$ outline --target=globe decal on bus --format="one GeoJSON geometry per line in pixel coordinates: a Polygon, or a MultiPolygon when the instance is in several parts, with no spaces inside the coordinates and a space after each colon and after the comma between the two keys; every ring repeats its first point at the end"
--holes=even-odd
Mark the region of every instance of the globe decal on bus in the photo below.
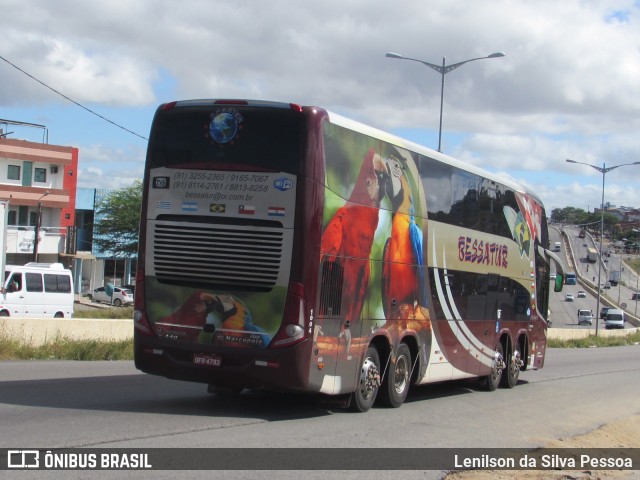
{"type": "Polygon", "coordinates": [[[233,115],[225,112],[217,115],[213,118],[209,126],[209,134],[214,141],[218,143],[227,143],[234,139],[238,130],[238,125],[233,115]]]}

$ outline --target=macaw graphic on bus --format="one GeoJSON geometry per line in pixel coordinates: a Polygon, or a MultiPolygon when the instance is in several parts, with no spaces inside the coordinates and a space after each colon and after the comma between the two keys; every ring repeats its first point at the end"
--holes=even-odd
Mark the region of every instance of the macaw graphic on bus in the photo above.
{"type": "MultiPolygon", "coordinates": [[[[357,178],[346,203],[338,209],[327,224],[321,239],[321,249],[322,261],[339,263],[343,270],[343,287],[342,294],[344,309],[341,316],[350,322],[356,322],[360,319],[370,278],[370,256],[375,234],[378,227],[380,203],[385,194],[385,186],[388,175],[386,167],[380,155],[372,147],[366,153],[357,178]]],[[[350,327],[343,327],[339,337],[343,342],[347,355],[351,346],[351,332],[346,330],[350,327]]]]}
{"type": "Polygon", "coordinates": [[[349,299],[343,316],[347,319],[356,320],[360,318],[370,274],[369,259],[378,222],[380,202],[385,193],[386,169],[381,157],[371,148],[363,161],[359,174],[347,203],[338,209],[326,227],[321,240],[321,252],[325,260],[332,262],[342,262],[344,270],[344,289],[343,298],[349,299]]]}
{"type": "Polygon", "coordinates": [[[182,325],[192,327],[197,327],[201,328],[206,322],[206,305],[202,299],[203,291],[194,291],[189,296],[176,310],[160,319],[159,321],[164,324],[173,325],[182,325]]]}
{"type": "Polygon", "coordinates": [[[264,329],[254,324],[251,313],[244,302],[232,294],[216,294],[200,291],[195,291],[172,313],[160,319],[160,323],[167,325],[179,325],[191,327],[191,331],[196,334],[198,343],[205,344],[228,344],[260,347],[265,348],[268,344],[271,337],[264,329]]]}
{"type": "Polygon", "coordinates": [[[382,287],[382,302],[386,319],[413,318],[420,314],[419,307],[427,307],[427,294],[424,274],[423,243],[423,236],[421,227],[416,223],[414,200],[402,161],[394,156],[389,156],[386,161],[390,179],[387,185],[387,194],[391,201],[393,210],[391,233],[385,244],[383,256],[382,287]]]}
{"type": "MultiPolygon", "coordinates": [[[[252,334],[259,334],[249,337],[254,339],[254,344],[258,346],[266,347],[270,340],[270,336],[266,334],[264,329],[254,324],[251,313],[243,301],[231,294],[216,294],[204,293],[200,296],[206,308],[206,317],[202,332],[199,336],[200,343],[214,343],[219,344],[225,341],[220,337],[225,337],[231,333],[235,335],[246,332],[252,334]],[[214,334],[217,330],[221,333],[218,335],[214,334]]],[[[246,343],[229,337],[228,341],[232,343],[246,343]]]]}

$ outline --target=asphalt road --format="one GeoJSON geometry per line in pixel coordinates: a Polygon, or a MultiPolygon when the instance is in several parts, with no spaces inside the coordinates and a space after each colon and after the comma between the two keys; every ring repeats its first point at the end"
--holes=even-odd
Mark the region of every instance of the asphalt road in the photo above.
{"type": "MultiPolygon", "coordinates": [[[[520,383],[512,390],[482,391],[474,381],[458,382],[414,388],[400,409],[375,408],[364,414],[349,413],[311,397],[249,391],[231,399],[208,395],[203,385],[173,381],[138,373],[131,362],[0,361],[0,445],[5,448],[60,448],[64,447],[125,448],[205,447],[210,449],[256,447],[342,448],[401,447],[530,447],[543,445],[546,439],[564,438],[589,431],[605,423],[640,413],[640,346],[595,349],[549,350],[544,369],[522,373],[520,383]]],[[[274,472],[214,472],[154,472],[135,472],[138,478],[274,478],[274,472]]],[[[388,478],[393,472],[312,472],[277,471],[278,478],[388,478]]],[[[86,478],[84,472],[21,472],[20,478],[86,478]]],[[[440,472],[404,471],[398,478],[440,478],[440,472]]],[[[103,478],[121,478],[123,472],[91,472],[103,478]]]]}

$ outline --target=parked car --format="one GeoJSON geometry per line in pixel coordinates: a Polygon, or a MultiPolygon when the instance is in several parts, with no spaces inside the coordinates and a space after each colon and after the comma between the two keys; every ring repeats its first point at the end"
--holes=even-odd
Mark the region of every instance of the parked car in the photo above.
{"type": "Polygon", "coordinates": [[[133,296],[135,297],[135,285],[123,285],[123,287],[122,288],[130,290],[133,296]]]}
{"type": "Polygon", "coordinates": [[[577,298],[586,298],[586,292],[584,291],[578,291],[577,296],[577,298]]]}
{"type": "Polygon", "coordinates": [[[580,309],[577,314],[578,318],[578,324],[581,325],[592,325],[593,315],[592,311],[587,309],[580,309]]]}
{"type": "Polygon", "coordinates": [[[94,289],[92,293],[88,295],[89,300],[111,304],[115,306],[119,306],[132,304],[134,300],[132,292],[130,290],[119,287],[113,287],[113,295],[108,295],[106,287],[100,287],[95,289],[94,289]]]}
{"type": "Polygon", "coordinates": [[[567,293],[565,296],[565,301],[569,302],[569,301],[573,302],[574,300],[574,294],[570,293],[567,293]]]}
{"type": "Polygon", "coordinates": [[[622,310],[611,308],[606,312],[605,319],[605,328],[609,329],[610,328],[624,328],[625,316],[624,318],[624,313],[622,310]]]}
{"type": "Polygon", "coordinates": [[[600,313],[600,319],[605,319],[607,311],[612,307],[602,307],[600,313]]]}

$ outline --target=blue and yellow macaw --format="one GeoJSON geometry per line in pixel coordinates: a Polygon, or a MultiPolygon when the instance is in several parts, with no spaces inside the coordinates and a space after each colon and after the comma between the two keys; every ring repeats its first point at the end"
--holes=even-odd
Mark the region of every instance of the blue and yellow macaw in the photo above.
{"type": "Polygon", "coordinates": [[[393,209],[391,235],[385,245],[383,257],[382,287],[383,307],[387,318],[401,316],[406,309],[400,308],[407,305],[415,311],[418,306],[427,306],[426,282],[424,277],[423,242],[422,230],[415,221],[415,209],[411,189],[401,161],[395,157],[391,156],[385,161],[390,178],[387,194],[391,201],[393,209]]]}
{"type": "MultiPolygon", "coordinates": [[[[251,313],[243,302],[234,296],[229,294],[221,294],[213,295],[205,293],[201,297],[206,309],[206,315],[205,324],[203,328],[203,333],[213,334],[216,330],[224,330],[234,332],[244,332],[259,333],[263,339],[263,347],[266,347],[271,337],[265,333],[264,329],[254,324],[251,313]]],[[[201,336],[202,341],[206,336],[201,336]]],[[[214,338],[210,334],[211,340],[214,338]]]]}

